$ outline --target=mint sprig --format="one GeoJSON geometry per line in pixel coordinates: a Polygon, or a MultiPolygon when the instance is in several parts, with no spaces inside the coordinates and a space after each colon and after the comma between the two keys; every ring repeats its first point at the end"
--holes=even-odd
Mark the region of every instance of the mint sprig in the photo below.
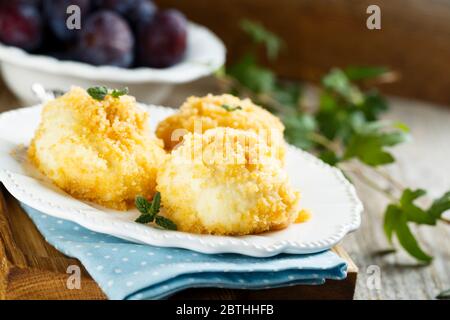
{"type": "Polygon", "coordinates": [[[135,202],[136,207],[141,214],[135,221],[139,223],[146,224],[154,222],[159,226],[165,229],[172,230],[177,230],[176,224],[169,219],[160,215],[159,215],[161,203],[161,196],[159,192],[156,192],[152,201],[153,202],[149,202],[145,197],[139,196],[136,197],[135,202]]]}
{"type": "Polygon", "coordinates": [[[113,89],[110,93],[111,96],[115,98],[117,98],[121,96],[126,95],[130,92],[129,91],[127,87],[126,87],[122,89],[113,89]]]}
{"type": "Polygon", "coordinates": [[[104,86],[97,86],[95,87],[91,87],[87,89],[87,93],[94,99],[100,101],[104,100],[104,99],[108,93],[108,88],[104,86]]]}
{"type": "Polygon", "coordinates": [[[173,230],[177,230],[177,227],[175,223],[169,219],[165,217],[158,215],[155,218],[155,222],[156,224],[164,229],[173,230]]]}
{"type": "Polygon", "coordinates": [[[239,106],[234,107],[226,104],[222,104],[221,107],[226,110],[226,111],[231,112],[238,110],[242,110],[242,108],[243,107],[239,106]]]}
{"type": "Polygon", "coordinates": [[[96,87],[91,87],[87,89],[87,93],[94,99],[100,101],[104,100],[105,98],[108,94],[115,98],[119,98],[121,96],[128,94],[128,88],[126,87],[122,89],[111,89],[111,90],[104,86],[94,86],[96,87]]]}

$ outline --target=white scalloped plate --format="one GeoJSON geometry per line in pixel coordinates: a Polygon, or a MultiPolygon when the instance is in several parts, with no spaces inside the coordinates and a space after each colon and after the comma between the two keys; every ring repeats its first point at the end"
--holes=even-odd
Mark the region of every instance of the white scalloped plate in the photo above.
{"type": "MultiPolygon", "coordinates": [[[[120,212],[104,208],[94,204],[74,199],[50,183],[26,161],[25,150],[39,122],[41,106],[33,106],[0,114],[0,179],[11,194],[25,204],[50,215],[75,222],[91,230],[108,234],[134,242],[167,247],[179,247],[205,253],[236,253],[259,257],[266,257],[282,253],[311,253],[323,251],[337,244],[349,232],[356,230],[360,224],[360,216],[363,208],[352,185],[347,181],[339,170],[329,166],[313,156],[292,146],[288,146],[287,161],[287,168],[292,184],[302,191],[302,206],[311,211],[312,217],[307,223],[294,224],[283,230],[256,235],[236,237],[191,234],[182,232],[162,230],[133,222],[139,213],[135,210],[120,212]]],[[[152,129],[160,121],[172,113],[173,109],[154,106],[143,106],[150,111],[152,129]]]]}

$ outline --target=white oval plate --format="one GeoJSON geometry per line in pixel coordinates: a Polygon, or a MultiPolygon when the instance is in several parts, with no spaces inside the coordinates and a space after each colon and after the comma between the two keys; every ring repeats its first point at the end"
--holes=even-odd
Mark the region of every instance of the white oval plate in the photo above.
{"type": "MultiPolygon", "coordinates": [[[[11,194],[20,201],[44,213],[60,218],[72,221],[94,231],[108,234],[134,242],[165,247],[180,247],[204,253],[235,253],[258,257],[267,257],[282,253],[298,254],[319,252],[328,249],[336,244],[349,232],[356,230],[360,224],[360,216],[363,208],[352,185],[346,180],[341,172],[311,155],[292,146],[288,146],[287,161],[287,168],[292,184],[302,192],[301,205],[312,213],[311,219],[305,223],[294,224],[283,230],[261,234],[237,237],[189,234],[183,232],[162,230],[133,222],[138,215],[137,209],[122,212],[104,208],[94,204],[74,199],[50,183],[27,162],[26,149],[39,123],[41,106],[34,106],[0,114],[0,179],[11,194]]],[[[174,112],[173,109],[154,106],[142,106],[149,109],[152,129],[160,121],[174,112]]]]}

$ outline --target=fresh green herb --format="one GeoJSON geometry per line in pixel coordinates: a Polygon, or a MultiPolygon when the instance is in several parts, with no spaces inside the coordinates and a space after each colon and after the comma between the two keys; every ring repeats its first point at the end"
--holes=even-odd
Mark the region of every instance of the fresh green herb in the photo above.
{"type": "Polygon", "coordinates": [[[403,131],[382,132],[381,128],[386,124],[379,122],[370,122],[359,126],[349,138],[343,159],[347,160],[353,158],[357,158],[364,163],[370,166],[376,166],[388,164],[395,161],[394,157],[389,152],[384,149],[386,147],[390,147],[408,140],[408,135],[403,131]]]}
{"type": "MultiPolygon", "coordinates": [[[[382,166],[396,162],[389,149],[409,140],[409,129],[404,123],[380,121],[380,117],[389,107],[385,98],[375,89],[363,90],[358,84],[363,81],[365,85],[380,82],[388,82],[397,79],[395,73],[383,67],[350,67],[343,69],[334,68],[324,76],[318,89],[318,103],[305,103],[302,87],[295,83],[280,80],[272,70],[259,63],[258,49],[254,48],[242,56],[235,64],[223,68],[215,74],[224,89],[233,94],[247,97],[279,116],[285,126],[285,137],[288,142],[316,154],[324,161],[341,169],[350,181],[357,178],[371,188],[387,197],[391,202],[385,211],[384,229],[389,241],[395,235],[404,249],[419,261],[429,262],[432,258],[422,250],[410,229],[408,224],[433,225],[442,220],[441,213],[450,208],[450,191],[435,201],[426,211],[414,204],[414,200],[426,193],[422,190],[412,190],[405,188],[382,170],[382,166]],[[367,170],[375,173],[389,185],[388,189],[383,188],[366,174],[367,170]]],[[[265,60],[276,58],[283,43],[279,37],[256,22],[245,20],[240,25],[255,45],[262,45],[266,55],[265,60]]]]}
{"type": "Polygon", "coordinates": [[[393,235],[396,234],[399,241],[406,251],[419,260],[429,262],[432,258],[424,252],[417,243],[408,226],[408,223],[431,225],[435,225],[441,219],[442,213],[450,208],[450,192],[445,193],[444,195],[434,201],[430,207],[426,210],[421,208],[415,204],[415,201],[426,194],[426,191],[421,189],[413,190],[406,188],[397,204],[390,204],[386,210],[384,222],[384,232],[391,243],[393,235]]]}
{"type": "Polygon", "coordinates": [[[158,215],[155,219],[156,224],[165,229],[172,230],[177,230],[177,228],[176,224],[169,219],[166,218],[158,215]]]}
{"type": "Polygon", "coordinates": [[[126,87],[122,89],[113,89],[110,94],[112,97],[117,98],[121,96],[126,95],[130,92],[129,91],[127,87],[126,87]]]}
{"type": "Polygon", "coordinates": [[[107,87],[103,86],[95,86],[97,87],[92,87],[87,89],[88,94],[93,98],[100,101],[104,100],[109,93],[112,97],[117,98],[123,95],[129,94],[128,93],[128,88],[119,89],[115,89],[109,90],[107,87]]]}
{"type": "Polygon", "coordinates": [[[92,87],[87,89],[88,94],[93,98],[100,101],[104,99],[108,93],[108,88],[107,88],[104,86],[95,86],[97,87],[92,87]]]}
{"type": "Polygon", "coordinates": [[[238,110],[242,110],[242,107],[239,106],[233,107],[226,104],[222,104],[221,107],[225,109],[226,111],[231,112],[238,110]]]}
{"type": "Polygon", "coordinates": [[[450,298],[450,289],[446,289],[448,290],[445,290],[440,293],[436,296],[436,299],[445,300],[449,300],[450,298]]]}
{"type": "Polygon", "coordinates": [[[159,192],[156,192],[152,202],[150,202],[145,198],[141,196],[137,196],[135,200],[136,209],[140,210],[141,215],[134,221],[139,223],[146,224],[153,222],[162,227],[166,229],[172,230],[176,230],[176,224],[167,218],[159,215],[160,209],[161,196],[159,192]]]}

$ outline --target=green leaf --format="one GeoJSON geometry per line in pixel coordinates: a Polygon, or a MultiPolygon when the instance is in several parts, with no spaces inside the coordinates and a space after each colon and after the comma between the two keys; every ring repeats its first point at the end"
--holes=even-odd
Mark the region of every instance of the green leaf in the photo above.
{"type": "Polygon", "coordinates": [[[266,92],[270,92],[274,90],[275,84],[275,76],[271,70],[261,67],[256,64],[256,59],[253,55],[247,54],[240,60],[237,63],[230,67],[228,71],[231,76],[237,80],[240,84],[257,93],[266,92]]]}
{"type": "Polygon", "coordinates": [[[385,211],[384,222],[384,230],[388,239],[392,244],[392,237],[395,232],[399,241],[403,248],[414,257],[419,260],[428,262],[431,261],[431,257],[422,251],[407,224],[411,222],[418,224],[435,225],[444,211],[450,209],[450,191],[434,201],[429,209],[425,210],[414,204],[417,199],[425,195],[426,191],[421,189],[413,190],[409,189],[405,189],[402,194],[398,203],[389,205],[385,211]]]}
{"type": "Polygon", "coordinates": [[[401,197],[400,202],[403,211],[406,213],[408,221],[414,222],[420,224],[436,225],[436,219],[431,215],[424,210],[414,204],[414,201],[418,198],[426,194],[426,191],[421,189],[413,190],[409,189],[405,189],[401,197]]]}
{"type": "Polygon", "coordinates": [[[446,289],[448,290],[445,290],[439,293],[436,297],[436,299],[445,300],[449,300],[450,298],[450,289],[446,289]]]}
{"type": "Polygon", "coordinates": [[[389,69],[384,67],[362,66],[352,66],[345,69],[344,68],[344,72],[348,78],[352,81],[356,81],[374,78],[380,77],[389,71],[389,69]]]}
{"type": "Polygon", "coordinates": [[[160,192],[156,192],[154,196],[152,201],[150,210],[150,214],[155,215],[157,215],[158,214],[160,210],[160,206],[161,198],[160,192]]]}
{"type": "Polygon", "coordinates": [[[388,110],[388,105],[387,101],[384,97],[380,95],[378,91],[372,90],[364,94],[364,101],[360,107],[365,116],[366,120],[370,121],[374,121],[378,120],[380,115],[384,112],[388,110]]]}
{"type": "Polygon", "coordinates": [[[267,55],[269,59],[273,59],[277,57],[279,52],[283,45],[283,41],[275,34],[267,29],[261,24],[254,21],[248,20],[242,20],[240,25],[242,29],[246,32],[255,43],[264,45],[267,55]]]}
{"type": "Polygon", "coordinates": [[[242,110],[242,107],[238,106],[234,107],[226,104],[222,104],[221,107],[225,109],[226,111],[231,112],[238,110],[242,110]]]}
{"type": "Polygon", "coordinates": [[[362,104],[364,101],[364,97],[361,91],[357,87],[353,85],[343,71],[339,69],[333,69],[322,79],[322,83],[325,88],[334,92],[338,94],[351,104],[358,105],[362,104]]]}
{"type": "Polygon", "coordinates": [[[113,89],[110,94],[112,97],[117,98],[124,95],[127,95],[129,91],[127,87],[126,87],[122,89],[113,89]]]}
{"type": "Polygon", "coordinates": [[[302,89],[300,85],[296,83],[289,82],[285,82],[281,83],[280,82],[276,82],[275,86],[272,91],[272,96],[282,105],[295,109],[299,107],[301,97],[302,93],[302,89]]]}
{"type": "Polygon", "coordinates": [[[326,163],[327,163],[334,166],[335,165],[341,160],[336,153],[330,150],[325,150],[319,153],[319,158],[326,163]]]}
{"type": "Polygon", "coordinates": [[[172,230],[177,230],[177,227],[175,223],[169,219],[162,216],[158,215],[155,219],[156,224],[165,229],[172,230]]]}
{"type": "Polygon", "coordinates": [[[108,93],[108,88],[104,86],[95,86],[97,87],[92,87],[87,89],[87,93],[93,98],[100,101],[104,99],[108,93]]]}
{"type": "Polygon", "coordinates": [[[288,142],[298,147],[305,149],[309,149],[314,146],[314,142],[310,139],[310,135],[316,128],[315,118],[310,115],[304,114],[298,114],[294,116],[287,116],[282,118],[283,122],[285,126],[285,137],[288,142]]]}
{"type": "Polygon", "coordinates": [[[155,217],[149,214],[141,214],[135,221],[135,222],[143,224],[147,224],[151,222],[153,222],[154,218],[155,217]]]}
{"type": "Polygon", "coordinates": [[[387,238],[390,244],[391,243],[392,245],[392,237],[396,226],[402,213],[402,212],[396,205],[390,204],[387,208],[385,212],[384,219],[384,231],[387,238]]]}
{"type": "Polygon", "coordinates": [[[135,205],[138,210],[143,214],[149,214],[152,205],[146,198],[141,196],[137,196],[135,199],[135,205]]]}
{"type": "Polygon", "coordinates": [[[160,210],[160,205],[161,197],[159,192],[155,193],[155,194],[151,203],[148,200],[141,196],[136,197],[135,202],[137,209],[141,212],[141,216],[136,219],[135,222],[142,223],[148,223],[153,222],[160,210]]]}
{"type": "Polygon", "coordinates": [[[408,140],[408,135],[402,131],[385,132],[381,130],[384,124],[379,122],[375,122],[366,124],[355,130],[357,130],[355,134],[351,136],[345,150],[344,159],[357,158],[366,164],[372,166],[376,166],[383,165],[394,162],[394,157],[383,148],[393,146],[408,140]]]}
{"type": "Polygon", "coordinates": [[[436,219],[436,220],[440,218],[444,212],[450,209],[450,190],[443,195],[439,198],[435,200],[427,211],[429,215],[436,219]]]}
{"type": "Polygon", "coordinates": [[[398,221],[395,227],[395,231],[398,239],[403,248],[412,256],[421,261],[428,262],[432,261],[432,257],[428,255],[421,249],[416,240],[414,236],[411,232],[407,223],[407,219],[405,215],[402,215],[398,221]]]}
{"type": "Polygon", "coordinates": [[[404,123],[399,121],[395,121],[393,124],[393,127],[402,131],[406,133],[409,133],[410,132],[410,128],[404,123]]]}

